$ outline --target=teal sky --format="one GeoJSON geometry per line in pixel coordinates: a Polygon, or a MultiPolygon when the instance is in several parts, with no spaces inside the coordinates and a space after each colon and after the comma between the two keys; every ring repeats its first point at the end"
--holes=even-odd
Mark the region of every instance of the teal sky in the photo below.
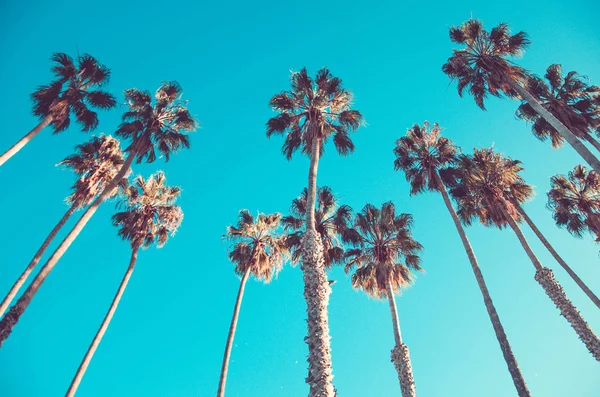
{"type": "MultiPolygon", "coordinates": [[[[101,2],[1,2],[0,7],[0,74],[2,78],[0,151],[7,148],[36,124],[28,94],[51,78],[49,58],[53,52],[90,53],[113,70],[109,90],[122,101],[122,90],[133,87],[154,91],[163,80],[179,80],[192,111],[202,123],[192,138],[192,149],[174,156],[171,161],[135,167],[134,171],[145,176],[160,168],[167,173],[167,181],[184,189],[180,200],[185,216],[180,232],[163,248],[143,250],[123,300],[79,388],[80,397],[129,396],[191,397],[216,395],[223,350],[239,281],[227,259],[227,245],[220,240],[226,226],[236,221],[237,210],[284,212],[306,184],[308,160],[299,156],[288,162],[280,153],[282,138],[265,138],[265,123],[273,114],[267,104],[272,95],[289,87],[289,72],[307,66],[311,74],[325,65],[355,94],[355,104],[368,122],[354,136],[356,153],[343,159],[329,146],[319,166],[318,185],[329,185],[342,201],[358,210],[367,202],[377,205],[392,199],[400,210],[415,215],[414,237],[424,245],[423,266],[427,272],[397,301],[402,331],[410,350],[419,396],[502,397],[516,395],[466,256],[440,195],[411,196],[403,175],[393,171],[393,144],[413,123],[440,122],[446,135],[466,150],[489,145],[525,163],[524,177],[536,187],[537,197],[524,208],[590,288],[600,294],[600,249],[589,236],[579,241],[556,227],[545,205],[550,176],[570,171],[580,161],[572,149],[553,150],[533,137],[527,125],[514,117],[517,101],[489,99],[487,113],[478,109],[471,97],[460,98],[440,68],[453,49],[446,31],[473,15],[489,28],[501,21],[530,34],[532,45],[519,64],[540,75],[551,63],[562,63],[565,71],[576,70],[600,84],[600,4],[593,0],[547,0],[488,2],[347,1],[313,2],[161,2],[108,0],[101,2]]],[[[114,203],[105,203],[56,267],[0,352],[0,394],[7,397],[43,397],[63,395],[106,311],[129,261],[129,245],[119,239],[110,223],[114,203]]],[[[600,389],[599,367],[534,279],[534,269],[512,232],[475,226],[467,229],[493,298],[532,395],[594,397],[600,389]]],[[[227,382],[227,397],[294,397],[306,395],[305,306],[300,268],[286,267],[269,286],[251,280],[246,289],[227,382]]],[[[64,203],[74,176],[54,166],[89,136],[74,127],[55,137],[47,129],[0,170],[2,226],[0,230],[0,294],[7,291],[67,207],[64,203]]],[[[394,342],[388,306],[352,289],[341,268],[332,270],[331,278],[336,279],[329,308],[335,383],[341,397],[399,396],[399,385],[389,357],[394,342]]],[[[600,313],[524,226],[525,233],[543,264],[553,269],[568,295],[596,331],[600,333],[600,313]]],[[[103,113],[96,134],[114,132],[124,108],[103,113]]]]}

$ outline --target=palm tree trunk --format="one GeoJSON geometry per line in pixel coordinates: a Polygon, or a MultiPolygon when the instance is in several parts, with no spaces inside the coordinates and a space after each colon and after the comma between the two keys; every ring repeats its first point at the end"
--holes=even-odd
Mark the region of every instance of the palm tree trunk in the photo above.
{"type": "Polygon", "coordinates": [[[106,331],[118,306],[136,264],[139,247],[132,247],[132,253],[129,266],[123,278],[107,313],[102,323],[87,351],[72,381],[66,394],[66,397],[72,397],[74,396],[92,358],[106,331]]]}
{"type": "Polygon", "coordinates": [[[600,143],[586,131],[586,132],[584,135],[584,139],[590,143],[596,150],[600,151],[600,143]]]}
{"type": "Polygon", "coordinates": [[[86,210],[68,234],[54,252],[16,303],[11,308],[0,322],[0,348],[4,341],[8,338],[12,330],[27,307],[43,283],[58,261],[67,250],[105,199],[109,197],[118,184],[126,175],[137,153],[135,147],[130,153],[127,159],[115,177],[102,192],[86,210]]]}
{"type": "Polygon", "coordinates": [[[245,286],[250,274],[250,267],[244,273],[241,280],[235,305],[226,345],[222,366],[222,367],[217,395],[219,397],[224,397],[225,393],[226,380],[227,376],[230,357],[238,320],[241,305],[244,293],[245,286]]]}
{"type": "Polygon", "coordinates": [[[306,223],[306,230],[302,237],[302,263],[301,268],[303,272],[304,288],[304,294],[307,305],[307,317],[308,333],[305,340],[308,346],[308,374],[306,381],[309,385],[309,397],[333,397],[335,392],[332,381],[333,377],[332,372],[330,340],[328,321],[328,302],[331,291],[325,271],[322,242],[319,234],[315,228],[314,216],[316,196],[316,182],[320,145],[319,139],[314,138],[312,144],[310,166],[308,180],[306,223]]]}
{"type": "Polygon", "coordinates": [[[600,309],[600,300],[587,286],[571,268],[566,263],[562,258],[555,250],[524,210],[518,203],[514,202],[513,204],[524,219],[542,243],[566,272],[567,272],[576,283],[592,301],[600,309]]]}
{"type": "Polygon", "coordinates": [[[397,371],[401,389],[401,393],[403,397],[416,397],[416,391],[408,347],[402,342],[398,313],[393,290],[390,283],[388,283],[386,290],[392,321],[394,333],[395,345],[391,352],[391,360],[397,371]]]}
{"type": "Polygon", "coordinates": [[[24,136],[16,143],[10,148],[0,156],[0,166],[1,166],[24,147],[30,141],[40,132],[47,126],[51,123],[53,118],[52,118],[51,114],[45,118],[33,129],[24,136]]]}
{"type": "Polygon", "coordinates": [[[482,295],[484,302],[487,311],[506,363],[519,397],[529,397],[530,393],[508,339],[488,289],[469,240],[448,195],[446,188],[436,171],[434,175],[445,204],[452,218],[470,262],[474,274],[482,295]]]}
{"type": "Polygon", "coordinates": [[[516,81],[511,83],[511,87],[542,117],[575,149],[578,153],[595,171],[600,173],[600,161],[572,132],[553,115],[547,110],[523,87],[516,81]]]}
{"type": "Polygon", "coordinates": [[[52,230],[36,253],[32,260],[10,290],[0,305],[0,317],[2,316],[14,298],[29,276],[56,235],[64,225],[77,208],[77,204],[73,204],[62,217],[52,230]]]}
{"type": "Polygon", "coordinates": [[[573,303],[569,300],[560,284],[556,281],[551,270],[543,267],[529,245],[524,235],[515,221],[504,206],[502,205],[502,210],[510,226],[515,233],[533,264],[536,269],[535,280],[543,287],[547,294],[555,304],[562,314],[567,320],[578,335],[581,340],[596,360],[600,361],[600,340],[587,323],[573,303]]]}

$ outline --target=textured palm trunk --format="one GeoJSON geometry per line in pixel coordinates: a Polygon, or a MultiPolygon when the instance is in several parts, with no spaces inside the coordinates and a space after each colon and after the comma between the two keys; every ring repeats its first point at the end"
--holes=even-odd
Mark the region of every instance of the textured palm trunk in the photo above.
{"type": "Polygon", "coordinates": [[[543,267],[529,245],[525,237],[517,224],[512,217],[504,207],[501,208],[509,224],[515,233],[533,264],[536,269],[535,279],[544,289],[547,294],[570,324],[581,340],[596,360],[600,361],[600,340],[587,323],[573,303],[569,300],[561,286],[555,279],[551,270],[543,267]]]}
{"type": "Polygon", "coordinates": [[[416,391],[411,362],[408,348],[402,341],[399,319],[395,299],[391,285],[388,283],[386,290],[393,326],[395,345],[391,352],[391,360],[395,367],[398,374],[402,397],[416,397],[416,391]]]}
{"type": "Polygon", "coordinates": [[[129,266],[122,280],[108,311],[103,320],[100,327],[88,349],[74,377],[66,394],[66,397],[72,397],[74,396],[92,358],[106,331],[118,306],[136,264],[139,247],[133,247],[129,266]]]}
{"type": "Polygon", "coordinates": [[[511,87],[542,117],[575,149],[578,153],[595,171],[600,173],[600,161],[575,135],[550,112],[543,107],[528,91],[517,82],[512,82],[511,87]]]}
{"type": "Polygon", "coordinates": [[[17,294],[20,289],[24,284],[31,273],[54,238],[77,208],[76,204],[73,204],[62,217],[58,223],[54,227],[34,256],[33,258],[24,271],[17,280],[0,305],[0,317],[2,316],[17,294]]]}
{"type": "Polygon", "coordinates": [[[245,286],[250,274],[250,267],[245,272],[241,280],[236,301],[228,335],[222,366],[217,396],[222,397],[225,395],[225,388],[229,362],[235,334],[240,310],[245,288],[245,286]]]}
{"type": "Polygon", "coordinates": [[[34,128],[24,136],[16,143],[10,148],[0,156],[0,167],[13,156],[17,153],[38,134],[47,126],[51,123],[53,118],[49,115],[44,119],[34,128]]]}
{"type": "Polygon", "coordinates": [[[446,188],[438,174],[436,172],[435,177],[446,206],[449,211],[468,257],[478,285],[482,294],[485,306],[506,363],[519,397],[529,397],[530,393],[508,339],[488,289],[469,240],[448,195],[446,188]]]}
{"type": "Polygon", "coordinates": [[[109,197],[118,184],[126,175],[137,153],[135,150],[132,150],[127,159],[115,177],[102,192],[85,211],[71,230],[54,252],[16,303],[11,308],[0,322],[0,348],[4,341],[8,338],[14,327],[49,274],[62,256],[80,233],[104,200],[109,197]]]}

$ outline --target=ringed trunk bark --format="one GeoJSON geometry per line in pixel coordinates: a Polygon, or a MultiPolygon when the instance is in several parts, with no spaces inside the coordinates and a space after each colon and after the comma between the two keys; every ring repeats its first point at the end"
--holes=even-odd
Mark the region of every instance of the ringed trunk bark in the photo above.
{"type": "Polygon", "coordinates": [[[40,132],[47,126],[51,123],[53,119],[51,115],[50,115],[45,118],[34,128],[24,136],[16,143],[10,148],[0,156],[0,167],[13,156],[17,153],[30,141],[40,132]]]}

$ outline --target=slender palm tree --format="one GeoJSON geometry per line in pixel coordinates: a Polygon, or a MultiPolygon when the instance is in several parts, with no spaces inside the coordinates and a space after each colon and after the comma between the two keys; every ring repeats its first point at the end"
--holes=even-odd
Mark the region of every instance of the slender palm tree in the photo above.
{"type": "Polygon", "coordinates": [[[229,362],[239,314],[246,283],[249,277],[252,276],[267,283],[280,271],[288,253],[285,236],[276,233],[280,226],[281,217],[278,213],[267,215],[261,213],[255,218],[246,210],[240,210],[239,219],[237,226],[229,226],[224,237],[234,243],[229,253],[229,258],[235,265],[235,273],[241,277],[239,288],[225,349],[217,396],[224,397],[229,362]]]}
{"type": "Polygon", "coordinates": [[[408,347],[403,343],[397,309],[394,295],[413,282],[411,271],[421,271],[419,253],[422,248],[421,244],[413,239],[411,231],[413,220],[410,214],[396,214],[393,202],[387,202],[379,209],[368,203],[355,217],[352,231],[353,235],[352,244],[355,248],[349,249],[345,255],[348,259],[345,267],[346,273],[356,268],[351,280],[354,288],[362,289],[367,295],[377,298],[387,298],[389,304],[392,320],[395,344],[391,352],[391,359],[398,373],[402,397],[412,397],[416,395],[415,386],[408,347]]]}
{"type": "Polygon", "coordinates": [[[124,210],[112,215],[113,225],[119,228],[118,235],[130,243],[132,251],[129,265],[111,304],[74,377],[66,394],[67,397],[74,396],[94,354],[104,335],[110,323],[129,281],[137,261],[138,252],[140,248],[146,248],[156,244],[160,249],[167,241],[169,236],[173,236],[177,230],[183,218],[183,213],[180,207],[174,203],[179,196],[181,191],[179,187],[167,186],[165,174],[159,171],[145,180],[142,176],[138,176],[133,183],[124,189],[124,198],[117,207],[124,210]]]}
{"type": "Polygon", "coordinates": [[[440,192],[454,223],[468,257],[498,342],[517,391],[520,397],[531,396],[522,374],[495,306],[492,299],[470,242],[454,208],[445,185],[440,175],[441,172],[446,179],[450,179],[451,187],[454,178],[450,171],[459,149],[447,138],[441,136],[441,127],[436,123],[431,125],[426,121],[423,126],[415,125],[407,131],[406,135],[397,140],[394,152],[396,158],[394,164],[395,170],[402,170],[411,186],[411,196],[427,191],[440,192]]]}
{"type": "MultiPolygon", "coordinates": [[[[2,316],[39,261],[49,245],[74,212],[89,205],[94,199],[115,176],[124,162],[122,153],[120,148],[119,141],[109,136],[92,137],[89,142],[76,146],[76,153],[69,156],[59,163],[75,172],[79,177],[72,188],[73,192],[66,200],[69,208],[52,230],[25,269],[6,296],[0,305],[0,316],[2,316]]],[[[114,189],[109,198],[117,194],[118,189],[114,189]]],[[[127,181],[123,178],[122,183],[127,181]]]]}
{"type": "Polygon", "coordinates": [[[475,150],[472,156],[462,155],[458,157],[457,168],[459,174],[458,183],[451,191],[457,200],[459,209],[458,214],[467,226],[477,219],[486,226],[495,226],[501,228],[508,226],[512,228],[536,270],[535,278],[543,288],[595,358],[600,361],[600,340],[589,326],[572,302],[568,298],[560,285],[555,279],[551,270],[542,266],[539,260],[529,245],[518,224],[521,220],[521,216],[513,203],[521,204],[531,197],[533,190],[531,186],[527,184],[519,174],[523,169],[520,162],[503,156],[492,149],[475,150]]]}
{"type": "Polygon", "coordinates": [[[453,54],[442,68],[443,72],[458,82],[458,92],[461,97],[464,89],[468,88],[478,106],[485,110],[484,100],[488,93],[499,98],[503,94],[511,98],[519,97],[526,102],[558,132],[582,157],[589,164],[600,173],[600,160],[562,123],[535,98],[526,88],[527,74],[525,70],[513,63],[510,59],[521,55],[530,42],[525,32],[521,32],[511,35],[508,25],[501,23],[489,32],[484,29],[481,21],[472,19],[457,27],[450,27],[450,40],[466,47],[453,50],[453,54]]]}
{"type": "Polygon", "coordinates": [[[89,108],[110,109],[116,105],[116,100],[111,94],[100,89],[108,83],[110,76],[110,70],[88,54],[80,55],[76,61],[65,53],[54,53],[51,59],[56,65],[51,69],[55,76],[54,80],[50,84],[41,86],[31,95],[33,102],[33,114],[40,119],[40,123],[9,149],[0,156],[0,167],[13,156],[46,127],[50,124],[55,134],[61,132],[69,127],[71,113],[84,132],[93,131],[98,126],[98,114],[89,108]]]}
{"type": "Polygon", "coordinates": [[[327,307],[331,290],[325,273],[322,242],[317,232],[315,221],[316,183],[318,163],[326,142],[331,136],[339,154],[347,155],[353,152],[354,146],[349,133],[358,129],[362,121],[362,116],[359,111],[351,109],[352,95],[349,91],[343,88],[341,79],[332,76],[328,69],[324,68],[319,71],[314,80],[310,78],[305,68],[298,72],[293,72],[291,76],[291,90],[282,92],[272,97],[270,104],[278,114],[267,122],[267,137],[276,134],[286,134],[282,150],[288,161],[298,149],[310,157],[307,194],[306,231],[303,235],[302,246],[304,293],[307,304],[307,314],[308,334],[306,340],[309,349],[308,360],[309,366],[306,381],[310,386],[309,397],[332,397],[334,393],[327,307]]]}
{"type": "Polygon", "coordinates": [[[163,154],[167,162],[170,158],[170,154],[184,148],[189,148],[189,138],[186,133],[196,130],[196,122],[187,109],[187,104],[179,99],[181,92],[181,88],[176,82],[166,82],[156,92],[155,96],[156,100],[153,105],[150,93],[134,89],[125,90],[125,96],[129,106],[129,111],[124,114],[122,123],[115,133],[125,139],[130,139],[131,143],[125,150],[128,154],[124,163],[115,177],[104,189],[84,212],[80,218],[49,259],[17,302],[9,311],[0,322],[0,346],[8,336],[50,272],[104,200],[112,193],[119,183],[128,172],[134,160],[138,163],[156,161],[156,150],[163,154]]]}

